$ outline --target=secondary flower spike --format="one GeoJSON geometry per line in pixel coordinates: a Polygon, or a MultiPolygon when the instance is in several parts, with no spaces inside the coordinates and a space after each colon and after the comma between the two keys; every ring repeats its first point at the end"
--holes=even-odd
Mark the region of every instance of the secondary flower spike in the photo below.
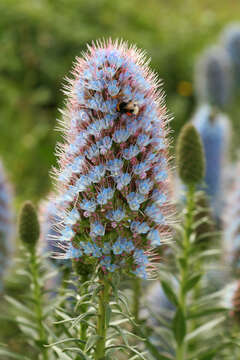
{"type": "Polygon", "coordinates": [[[228,264],[232,266],[235,273],[240,274],[240,184],[239,180],[240,170],[240,162],[239,160],[235,167],[233,177],[233,183],[231,188],[227,197],[226,205],[224,211],[223,219],[224,227],[224,239],[223,237],[224,245],[224,249],[225,259],[228,264]]]}
{"type": "Polygon", "coordinates": [[[4,276],[7,269],[11,262],[13,253],[15,249],[14,237],[15,235],[15,225],[13,207],[13,194],[12,187],[7,178],[2,162],[0,160],[0,293],[2,289],[2,279],[4,276]]]}
{"type": "Polygon", "coordinates": [[[52,199],[56,207],[56,213],[61,219],[58,225],[59,235],[59,247],[64,250],[64,254],[55,254],[60,258],[77,258],[84,263],[95,263],[104,272],[113,272],[120,269],[144,278],[147,276],[147,270],[152,268],[153,249],[171,237],[171,220],[173,211],[169,176],[168,153],[168,118],[156,75],[149,68],[144,53],[133,46],[128,47],[126,43],[109,41],[92,44],[82,58],[77,58],[73,73],[73,78],[66,87],[67,103],[62,122],[65,143],[58,146],[59,170],[55,171],[57,187],[56,197],[52,199]]]}

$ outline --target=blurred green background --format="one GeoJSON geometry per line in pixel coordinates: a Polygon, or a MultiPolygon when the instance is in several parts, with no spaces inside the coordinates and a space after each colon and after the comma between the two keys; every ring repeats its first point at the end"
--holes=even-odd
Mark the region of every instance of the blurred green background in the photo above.
{"type": "MultiPolygon", "coordinates": [[[[184,122],[188,120],[194,109],[196,101],[192,89],[193,69],[196,58],[205,47],[217,41],[220,32],[227,23],[240,20],[240,0],[234,0],[147,0],[0,0],[0,152],[16,191],[17,203],[28,198],[36,201],[49,192],[51,181],[48,172],[55,162],[54,147],[61,134],[54,130],[56,123],[56,118],[60,116],[58,109],[63,106],[64,99],[61,90],[64,76],[69,75],[75,56],[80,55],[81,51],[86,49],[86,43],[102,37],[122,38],[146,50],[152,59],[151,65],[163,80],[168,109],[175,117],[172,126],[176,135],[184,122]]],[[[236,128],[235,137],[239,136],[239,123],[240,107],[237,103],[230,110],[236,128]]]]}

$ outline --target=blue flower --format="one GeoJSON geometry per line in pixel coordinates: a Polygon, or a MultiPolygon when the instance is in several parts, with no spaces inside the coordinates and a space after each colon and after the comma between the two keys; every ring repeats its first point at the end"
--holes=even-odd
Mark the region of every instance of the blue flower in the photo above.
{"type": "Polygon", "coordinates": [[[81,169],[83,164],[84,164],[84,158],[82,156],[78,156],[77,159],[76,157],[72,165],[71,166],[73,173],[79,173],[81,169]]]}
{"type": "Polygon", "coordinates": [[[99,136],[102,129],[102,122],[99,121],[101,120],[96,120],[96,121],[88,125],[87,132],[91,135],[93,135],[97,137],[99,136]]]}
{"type": "Polygon", "coordinates": [[[65,251],[64,255],[64,259],[67,259],[78,258],[82,256],[82,252],[81,249],[78,249],[72,246],[72,244],[69,244],[69,246],[67,250],[65,251]]]}
{"type": "Polygon", "coordinates": [[[148,164],[146,163],[148,162],[143,161],[136,165],[134,165],[133,170],[133,171],[135,175],[140,175],[145,172],[149,170],[150,169],[150,165],[148,164]]]}
{"type": "Polygon", "coordinates": [[[100,150],[100,152],[101,154],[105,154],[107,151],[111,149],[112,143],[112,139],[108,136],[105,137],[98,142],[100,150]]]}
{"type": "Polygon", "coordinates": [[[92,145],[92,146],[88,148],[89,149],[84,152],[86,153],[84,153],[87,158],[91,160],[92,159],[98,156],[99,156],[99,149],[97,145],[95,144],[92,145]]]}
{"type": "Polygon", "coordinates": [[[124,100],[131,100],[133,95],[132,89],[130,85],[127,85],[123,87],[122,92],[124,96],[123,95],[124,100]]]}
{"type": "Polygon", "coordinates": [[[74,143],[78,148],[78,149],[86,145],[86,140],[88,135],[87,132],[82,131],[81,133],[76,136],[74,143]]]}
{"type": "Polygon", "coordinates": [[[136,268],[137,269],[133,271],[133,274],[137,275],[136,276],[141,278],[145,280],[147,279],[147,274],[146,267],[144,266],[139,266],[136,268]]]}
{"type": "Polygon", "coordinates": [[[147,195],[152,188],[153,186],[153,182],[149,179],[144,179],[146,180],[141,180],[137,181],[138,190],[140,194],[147,195]]]}
{"type": "Polygon", "coordinates": [[[148,154],[145,159],[145,161],[148,165],[148,163],[151,164],[152,164],[158,161],[159,159],[159,154],[155,153],[148,153],[148,154]]]}
{"type": "Polygon", "coordinates": [[[165,181],[167,179],[168,175],[166,170],[159,170],[159,168],[158,168],[154,170],[154,174],[155,178],[156,181],[161,182],[165,181]]]}
{"type": "Polygon", "coordinates": [[[61,171],[58,177],[58,180],[62,182],[68,182],[72,175],[72,171],[73,173],[71,166],[67,166],[62,172],[61,171]]]}
{"type": "Polygon", "coordinates": [[[77,180],[75,185],[77,193],[78,192],[82,192],[86,190],[89,185],[91,185],[91,182],[90,177],[85,175],[81,175],[79,179],[77,180]]]}
{"type": "Polygon", "coordinates": [[[116,112],[116,109],[118,101],[117,99],[109,99],[105,101],[102,107],[102,111],[105,112],[112,114],[116,112]]]}
{"type": "Polygon", "coordinates": [[[94,243],[93,246],[92,256],[98,258],[102,256],[101,248],[99,247],[94,243]]]}
{"type": "Polygon", "coordinates": [[[135,261],[135,263],[142,265],[146,265],[150,262],[149,261],[147,254],[146,256],[143,250],[141,249],[135,249],[133,256],[135,261]]]}
{"type": "Polygon", "coordinates": [[[124,248],[125,252],[130,253],[135,249],[135,247],[132,241],[130,240],[128,241],[126,241],[124,245],[124,248]]]}
{"type": "Polygon", "coordinates": [[[114,121],[117,115],[115,114],[108,114],[100,121],[103,121],[103,129],[107,129],[113,126],[114,121]]]}
{"type": "Polygon", "coordinates": [[[117,241],[113,244],[112,248],[113,252],[116,255],[118,255],[123,254],[121,253],[125,251],[125,245],[123,240],[124,240],[123,238],[119,237],[118,237],[117,241]]]}
{"type": "Polygon", "coordinates": [[[156,137],[158,138],[153,138],[153,140],[152,141],[154,150],[158,150],[156,151],[162,150],[166,148],[166,145],[163,138],[162,138],[156,137]]]}
{"type": "Polygon", "coordinates": [[[110,265],[111,263],[111,257],[109,256],[104,256],[103,260],[102,258],[100,262],[101,265],[106,267],[110,265]]]}
{"type": "Polygon", "coordinates": [[[145,222],[134,221],[132,222],[130,227],[131,231],[135,233],[135,232],[139,234],[144,233],[144,234],[148,232],[150,228],[149,227],[147,223],[145,222]]]}
{"type": "Polygon", "coordinates": [[[160,205],[164,205],[162,204],[166,203],[167,199],[167,197],[163,192],[162,194],[159,190],[155,189],[154,190],[152,194],[152,199],[157,203],[160,205]]]}
{"type": "Polygon", "coordinates": [[[107,266],[107,270],[111,272],[114,272],[117,268],[118,270],[119,266],[115,264],[110,264],[108,265],[107,266]]]}
{"type": "Polygon", "coordinates": [[[85,254],[87,255],[91,255],[93,253],[94,249],[93,244],[90,242],[86,242],[88,243],[81,242],[81,244],[79,245],[81,245],[83,249],[85,254]]]}
{"type": "Polygon", "coordinates": [[[161,245],[161,240],[159,232],[157,229],[153,229],[148,233],[147,238],[148,239],[151,241],[151,245],[154,247],[161,245]]]}
{"type": "Polygon", "coordinates": [[[137,139],[137,145],[139,145],[141,147],[147,146],[150,142],[151,141],[149,135],[144,134],[140,134],[137,139]]]}
{"type": "Polygon", "coordinates": [[[117,183],[117,189],[120,190],[121,190],[130,183],[131,179],[131,177],[128,173],[125,173],[121,174],[118,178],[117,176],[115,180],[117,183]]]}
{"type": "Polygon", "coordinates": [[[135,211],[139,210],[140,206],[141,203],[144,202],[145,199],[143,195],[138,193],[132,192],[129,194],[128,194],[126,198],[128,202],[129,206],[131,210],[135,211]]]}
{"type": "Polygon", "coordinates": [[[74,199],[76,195],[76,188],[73,186],[69,186],[69,189],[64,193],[62,197],[62,201],[72,202],[74,199]]]}
{"type": "Polygon", "coordinates": [[[97,204],[94,202],[96,201],[84,199],[80,204],[80,208],[86,211],[90,212],[94,212],[96,209],[97,204]]]}
{"type": "Polygon", "coordinates": [[[61,231],[61,235],[59,240],[62,241],[69,241],[74,237],[75,233],[70,226],[65,226],[63,230],[61,231]]]}
{"type": "Polygon", "coordinates": [[[103,188],[101,191],[97,196],[97,201],[100,205],[104,205],[107,204],[108,200],[109,200],[113,197],[114,193],[114,189],[113,189],[109,187],[110,188],[103,188]]]}
{"type": "Polygon", "coordinates": [[[109,211],[106,216],[107,218],[113,221],[120,222],[125,216],[125,211],[122,209],[120,208],[116,210],[109,211]]]}
{"type": "Polygon", "coordinates": [[[120,129],[115,131],[112,137],[115,142],[117,143],[121,143],[126,142],[130,135],[130,132],[126,129],[120,129]]]}
{"type": "Polygon", "coordinates": [[[91,230],[90,235],[94,237],[95,236],[103,236],[105,233],[105,228],[100,222],[96,222],[91,224],[91,228],[90,228],[91,230]]]}
{"type": "Polygon", "coordinates": [[[132,121],[133,120],[128,120],[127,122],[126,129],[129,131],[130,135],[134,135],[138,129],[138,122],[136,120],[132,121]]]}
{"type": "Polygon", "coordinates": [[[126,149],[123,150],[123,158],[127,160],[129,160],[138,155],[140,151],[140,150],[137,145],[130,145],[130,147],[126,149]]]}
{"type": "Polygon", "coordinates": [[[123,166],[123,161],[119,159],[114,159],[107,162],[107,168],[111,173],[112,176],[117,176],[121,174],[121,170],[123,166]]]}
{"type": "Polygon", "coordinates": [[[100,180],[104,177],[105,173],[106,170],[104,165],[100,164],[101,165],[94,166],[90,171],[88,175],[89,175],[89,177],[93,183],[97,183],[101,181],[100,180]]]}
{"type": "Polygon", "coordinates": [[[165,219],[162,213],[161,214],[159,207],[155,204],[151,204],[153,205],[149,205],[145,210],[146,215],[148,216],[154,221],[158,224],[165,224],[165,219]]]}
{"type": "Polygon", "coordinates": [[[105,242],[102,249],[102,253],[108,255],[106,254],[110,254],[112,249],[112,247],[110,243],[106,242],[105,242]]]}
{"type": "Polygon", "coordinates": [[[73,225],[80,219],[80,215],[77,209],[75,208],[73,208],[68,214],[66,218],[64,219],[64,223],[67,225],[73,225]]]}
{"type": "Polygon", "coordinates": [[[115,67],[117,69],[121,67],[123,63],[123,60],[120,55],[119,57],[119,52],[117,51],[111,51],[111,52],[108,57],[108,59],[109,63],[115,67]]]}
{"type": "Polygon", "coordinates": [[[93,90],[98,91],[102,91],[104,88],[104,81],[98,80],[91,80],[93,81],[88,81],[90,82],[86,83],[86,87],[93,90]]]}
{"type": "Polygon", "coordinates": [[[119,92],[120,90],[118,85],[117,84],[117,80],[112,80],[112,81],[108,86],[108,92],[110,96],[116,96],[119,92]]]}

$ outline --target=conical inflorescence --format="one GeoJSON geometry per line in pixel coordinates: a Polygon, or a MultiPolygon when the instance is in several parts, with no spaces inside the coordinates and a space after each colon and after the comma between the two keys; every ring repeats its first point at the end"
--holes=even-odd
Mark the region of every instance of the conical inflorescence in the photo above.
{"type": "Polygon", "coordinates": [[[67,104],[62,122],[65,140],[64,144],[58,146],[59,169],[56,173],[56,196],[52,198],[56,208],[56,215],[62,218],[57,227],[61,234],[57,238],[59,242],[59,247],[64,250],[64,254],[55,256],[62,258],[78,258],[80,262],[94,264],[104,272],[111,272],[121,270],[146,278],[147,270],[152,268],[151,262],[154,249],[171,236],[170,228],[173,209],[171,202],[168,157],[168,120],[162,94],[158,89],[159,83],[155,75],[149,68],[143,53],[134,47],[128,47],[126,43],[121,43],[108,41],[87,47],[89,51],[81,58],[77,58],[73,73],[74,77],[67,88],[67,104]]]}
{"type": "Polygon", "coordinates": [[[182,129],[178,139],[177,146],[177,164],[179,175],[182,181],[186,185],[196,185],[200,184],[203,180],[205,172],[205,164],[204,153],[202,144],[201,139],[196,129],[191,123],[187,123],[182,129]]]}
{"type": "Polygon", "coordinates": [[[22,206],[19,216],[19,235],[21,240],[30,250],[34,250],[38,241],[40,234],[40,227],[36,210],[34,206],[31,201],[25,201],[23,205],[22,206]]]}

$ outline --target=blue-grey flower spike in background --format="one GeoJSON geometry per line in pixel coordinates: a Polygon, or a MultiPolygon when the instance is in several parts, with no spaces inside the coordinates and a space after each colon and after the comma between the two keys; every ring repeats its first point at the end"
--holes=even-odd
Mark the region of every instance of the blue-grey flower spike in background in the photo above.
{"type": "Polygon", "coordinates": [[[224,48],[219,46],[213,46],[209,48],[202,54],[197,62],[195,69],[195,89],[197,97],[199,103],[207,103],[220,109],[224,108],[231,102],[233,86],[233,73],[231,60],[228,54],[224,48]]]}
{"type": "Polygon", "coordinates": [[[221,40],[224,47],[228,53],[230,57],[232,62],[235,75],[234,77],[235,83],[236,88],[240,89],[240,23],[232,23],[225,28],[221,36],[221,40]]]}
{"type": "Polygon", "coordinates": [[[192,121],[201,136],[204,148],[206,160],[206,167],[205,182],[206,188],[204,189],[210,198],[210,202],[214,212],[215,217],[219,219],[221,207],[223,199],[223,188],[222,184],[223,178],[223,171],[226,164],[227,164],[229,151],[229,145],[231,134],[231,125],[230,121],[226,115],[217,111],[216,109],[206,104],[202,104],[197,110],[193,117],[192,121]]]}
{"type": "Polygon", "coordinates": [[[11,262],[11,258],[15,247],[14,242],[14,236],[16,231],[14,221],[15,216],[13,210],[13,195],[12,188],[5,174],[2,162],[0,160],[0,291],[1,291],[3,284],[2,285],[3,278],[9,265],[11,262]]]}
{"type": "Polygon", "coordinates": [[[228,265],[230,265],[232,269],[236,274],[240,275],[240,180],[240,160],[235,167],[234,174],[234,179],[231,188],[227,197],[227,202],[224,213],[223,219],[224,225],[224,229],[223,244],[225,260],[228,265]]]}

